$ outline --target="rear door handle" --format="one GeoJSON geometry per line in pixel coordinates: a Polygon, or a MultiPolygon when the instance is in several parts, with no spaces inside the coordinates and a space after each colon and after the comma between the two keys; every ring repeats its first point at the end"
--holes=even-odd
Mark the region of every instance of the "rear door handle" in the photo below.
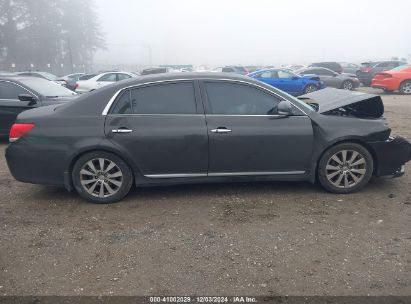
{"type": "Polygon", "coordinates": [[[133,132],[133,130],[125,128],[121,128],[117,129],[113,129],[112,132],[113,133],[129,133],[133,132]]]}
{"type": "Polygon", "coordinates": [[[233,131],[224,127],[218,127],[220,128],[212,129],[211,132],[214,133],[229,133],[233,131]]]}

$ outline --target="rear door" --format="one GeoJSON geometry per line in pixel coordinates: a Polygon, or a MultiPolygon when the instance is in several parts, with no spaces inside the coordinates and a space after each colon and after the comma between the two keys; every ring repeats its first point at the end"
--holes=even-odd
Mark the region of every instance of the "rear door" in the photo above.
{"type": "Polygon", "coordinates": [[[30,92],[16,83],[8,81],[0,81],[0,135],[7,135],[18,114],[25,110],[31,109],[36,106],[29,106],[27,102],[20,101],[18,97],[21,94],[29,94],[35,96],[30,92]]]}
{"type": "Polygon", "coordinates": [[[166,82],[141,86],[125,90],[119,95],[107,116],[105,126],[106,136],[129,153],[136,163],[144,177],[153,178],[195,177],[207,176],[208,152],[208,143],[207,130],[203,108],[199,93],[198,83],[194,81],[180,81],[176,82],[166,82]]]}
{"type": "Polygon", "coordinates": [[[263,175],[295,175],[304,174],[308,167],[313,145],[313,131],[310,118],[300,112],[293,116],[286,117],[277,114],[277,104],[284,99],[255,86],[242,83],[226,81],[203,81],[203,95],[206,102],[206,116],[209,138],[209,176],[240,176],[263,175]]]}

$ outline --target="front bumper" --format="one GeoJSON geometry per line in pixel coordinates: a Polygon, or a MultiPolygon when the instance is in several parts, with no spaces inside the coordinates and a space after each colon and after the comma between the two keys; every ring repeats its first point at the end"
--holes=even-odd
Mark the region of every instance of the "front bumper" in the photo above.
{"type": "Polygon", "coordinates": [[[372,148],[375,160],[375,165],[374,174],[377,176],[383,176],[390,175],[395,177],[403,175],[405,171],[405,164],[411,160],[411,145],[405,138],[401,137],[391,137],[387,140],[382,142],[378,142],[368,143],[372,148]]]}

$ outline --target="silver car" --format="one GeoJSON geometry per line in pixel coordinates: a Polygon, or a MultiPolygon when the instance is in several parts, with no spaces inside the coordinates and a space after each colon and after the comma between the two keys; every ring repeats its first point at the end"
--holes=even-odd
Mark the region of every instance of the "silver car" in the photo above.
{"type": "Polygon", "coordinates": [[[339,74],[329,69],[320,67],[311,67],[294,71],[300,75],[311,75],[311,74],[319,76],[324,83],[327,87],[332,87],[340,89],[353,90],[359,86],[360,82],[357,77],[353,74],[343,73],[339,74]]]}

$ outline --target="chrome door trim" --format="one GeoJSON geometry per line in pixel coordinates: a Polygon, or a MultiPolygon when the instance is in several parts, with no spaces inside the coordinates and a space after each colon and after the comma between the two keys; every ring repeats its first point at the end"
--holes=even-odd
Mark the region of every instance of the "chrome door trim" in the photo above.
{"type": "MultiPolygon", "coordinates": [[[[275,95],[282,100],[289,100],[269,89],[255,83],[242,80],[235,79],[221,78],[205,78],[200,77],[194,78],[189,79],[185,78],[173,79],[154,81],[137,84],[119,89],[110,99],[103,110],[102,115],[107,116],[110,109],[115,100],[122,91],[132,88],[153,84],[157,84],[170,82],[187,81],[203,80],[208,81],[221,81],[234,82],[246,84],[263,90],[275,95]]],[[[294,106],[307,116],[309,115],[301,108],[290,101],[292,104],[294,106]]]]}
{"type": "Polygon", "coordinates": [[[207,173],[199,173],[197,174],[159,174],[147,175],[143,175],[146,177],[155,179],[170,178],[180,178],[199,177],[207,177],[207,173]]]}
{"type": "Polygon", "coordinates": [[[207,173],[189,174],[156,174],[144,175],[145,177],[150,178],[156,179],[171,178],[179,178],[202,177],[214,177],[237,176],[257,176],[280,175],[299,175],[304,174],[307,172],[305,171],[281,171],[279,172],[243,172],[215,173],[211,173],[205,174],[207,173]]]}
{"type": "Polygon", "coordinates": [[[243,172],[217,173],[209,173],[208,176],[213,177],[235,176],[257,176],[276,175],[300,175],[305,173],[305,171],[281,171],[277,172],[243,172]]]}

